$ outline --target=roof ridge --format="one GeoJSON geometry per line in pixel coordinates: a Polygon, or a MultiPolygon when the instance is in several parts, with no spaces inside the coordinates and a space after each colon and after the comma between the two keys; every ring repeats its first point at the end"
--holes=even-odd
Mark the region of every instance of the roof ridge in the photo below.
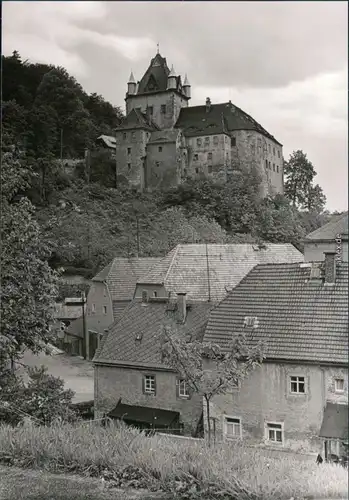
{"type": "Polygon", "coordinates": [[[164,284],[168,276],[174,262],[174,259],[176,256],[177,255],[180,244],[179,244],[175,247],[175,251],[173,256],[171,260],[171,262],[168,268],[164,278],[164,284]]]}

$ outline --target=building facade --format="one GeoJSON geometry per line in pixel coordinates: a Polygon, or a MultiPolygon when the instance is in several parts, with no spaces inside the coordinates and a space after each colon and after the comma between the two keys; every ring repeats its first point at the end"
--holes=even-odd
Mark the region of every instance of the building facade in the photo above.
{"type": "Polygon", "coordinates": [[[222,184],[234,182],[234,173],[242,172],[246,175],[257,175],[259,179],[261,196],[283,193],[283,157],[282,144],[279,142],[248,114],[230,102],[213,104],[208,97],[202,106],[189,106],[191,95],[191,86],[186,75],[184,83],[172,66],[170,70],[164,57],[157,53],[140,81],[136,82],[132,72],[130,76],[126,96],[126,116],[116,131],[115,139],[111,140],[102,135],[99,139],[116,152],[116,165],[119,182],[141,190],[164,189],[177,186],[188,178],[194,179],[207,178],[222,184]]]}
{"type": "Polygon", "coordinates": [[[304,251],[305,261],[311,262],[320,261],[324,259],[325,252],[335,251],[338,261],[348,262],[348,212],[347,212],[338,216],[333,216],[333,219],[323,226],[309,234],[307,236],[304,241],[304,251]]]}

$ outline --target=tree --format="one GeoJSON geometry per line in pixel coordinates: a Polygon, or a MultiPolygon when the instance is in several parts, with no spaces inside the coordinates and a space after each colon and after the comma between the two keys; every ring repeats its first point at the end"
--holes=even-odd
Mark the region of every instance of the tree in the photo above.
{"type": "Polygon", "coordinates": [[[162,348],[164,362],[173,368],[186,382],[192,391],[204,397],[206,408],[206,418],[208,433],[208,442],[210,446],[211,440],[210,404],[215,395],[223,394],[235,384],[245,378],[254,369],[262,363],[264,356],[264,346],[258,342],[253,348],[249,348],[244,336],[237,336],[224,351],[219,345],[192,340],[188,342],[184,336],[170,330],[169,327],[165,327],[162,348]]]}
{"type": "Polygon", "coordinates": [[[290,200],[294,207],[301,207],[307,205],[308,194],[314,178],[316,174],[313,164],[307,159],[307,155],[301,150],[297,150],[292,153],[288,161],[284,163],[284,173],[286,178],[285,185],[285,194],[290,200]]]}
{"type": "Polygon", "coordinates": [[[310,186],[310,187],[307,194],[306,207],[305,207],[309,212],[314,211],[312,212],[322,213],[324,209],[326,202],[326,197],[323,192],[322,188],[317,184],[314,186],[310,186]]]}
{"type": "Polygon", "coordinates": [[[40,424],[50,424],[58,419],[65,422],[70,421],[74,421],[77,417],[75,413],[71,408],[72,399],[75,393],[69,389],[64,389],[64,381],[47,373],[47,368],[43,366],[39,367],[27,368],[27,372],[29,380],[26,384],[22,378],[9,371],[3,374],[0,383],[0,420],[4,421],[11,424],[17,424],[23,421],[26,416],[32,418],[35,423],[40,424]]]}
{"type": "Polygon", "coordinates": [[[23,163],[22,155],[17,151],[15,146],[9,146],[2,156],[1,183],[2,187],[1,194],[1,284],[2,294],[1,298],[0,371],[7,366],[8,362],[19,358],[24,348],[37,352],[44,348],[42,342],[47,342],[51,336],[49,329],[50,322],[53,318],[53,309],[57,288],[58,277],[57,273],[51,270],[47,262],[51,251],[50,244],[43,240],[39,226],[34,217],[34,207],[23,194],[28,187],[31,174],[30,168],[23,163]]]}

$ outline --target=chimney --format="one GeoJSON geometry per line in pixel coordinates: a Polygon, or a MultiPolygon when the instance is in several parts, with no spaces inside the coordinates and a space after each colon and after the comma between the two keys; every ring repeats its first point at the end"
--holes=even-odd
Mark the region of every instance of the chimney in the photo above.
{"type": "Polygon", "coordinates": [[[209,112],[211,108],[211,101],[209,97],[207,97],[206,100],[206,112],[209,112]]]}
{"type": "Polygon", "coordinates": [[[177,307],[179,315],[179,319],[180,323],[185,323],[187,313],[186,306],[186,293],[177,293],[177,307]]]}
{"type": "Polygon", "coordinates": [[[324,252],[325,256],[325,284],[335,284],[336,278],[336,252],[332,251],[334,252],[324,252]]]}

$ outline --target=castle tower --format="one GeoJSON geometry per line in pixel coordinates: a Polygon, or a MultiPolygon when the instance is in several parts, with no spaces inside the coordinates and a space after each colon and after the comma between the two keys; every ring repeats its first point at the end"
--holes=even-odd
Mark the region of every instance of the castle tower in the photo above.
{"type": "Polygon", "coordinates": [[[127,94],[130,95],[135,95],[136,93],[136,89],[137,85],[132,71],[131,72],[128,83],[128,90],[127,94]]]}
{"type": "Polygon", "coordinates": [[[128,91],[125,98],[127,116],[134,109],[146,113],[151,120],[161,129],[165,129],[172,128],[176,122],[181,108],[187,107],[190,97],[190,88],[188,92],[188,85],[185,90],[181,82],[181,78],[175,71],[173,65],[170,71],[167,63],[166,58],[162,57],[158,51],[155,56],[151,60],[150,65],[137,85],[132,72],[128,84],[128,91]]]}
{"type": "Polygon", "coordinates": [[[186,73],[185,78],[183,85],[183,90],[185,95],[190,99],[191,97],[191,86],[188,79],[187,75],[186,73]]]}

